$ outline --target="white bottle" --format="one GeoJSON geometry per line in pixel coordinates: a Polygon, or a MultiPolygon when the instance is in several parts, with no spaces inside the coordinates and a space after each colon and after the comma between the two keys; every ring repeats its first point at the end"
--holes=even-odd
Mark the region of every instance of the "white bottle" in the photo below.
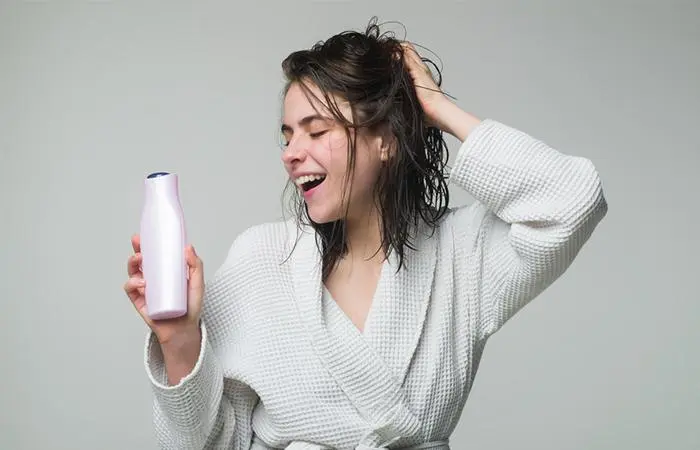
{"type": "Polygon", "coordinates": [[[187,313],[187,297],[188,269],[184,252],[186,243],[184,215],[179,196],[178,175],[166,172],[153,172],[145,180],[145,194],[140,227],[140,238],[142,258],[142,270],[146,282],[145,297],[148,315],[153,320],[181,317],[187,313]]]}

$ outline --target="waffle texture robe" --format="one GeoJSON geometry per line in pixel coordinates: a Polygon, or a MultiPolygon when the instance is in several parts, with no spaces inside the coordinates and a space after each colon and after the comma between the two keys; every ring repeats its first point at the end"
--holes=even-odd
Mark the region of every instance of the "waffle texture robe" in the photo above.
{"type": "Polygon", "coordinates": [[[177,384],[169,387],[160,347],[152,333],[146,338],[145,365],[154,393],[154,426],[160,447],[167,449],[361,449],[406,448],[431,442],[423,448],[449,448],[447,442],[459,418],[468,395],[487,339],[520,309],[555,281],[570,265],[607,211],[598,173],[589,159],[566,155],[527,134],[493,120],[483,120],[460,146],[449,181],[469,192],[477,201],[473,204],[450,209],[432,236],[423,230],[416,241],[417,251],[408,251],[403,270],[396,272],[397,260],[393,255],[385,261],[363,334],[352,323],[323,289],[320,254],[311,228],[299,232],[294,222],[264,223],[245,230],[234,241],[222,266],[207,283],[202,318],[202,343],[195,369],[177,384]]]}

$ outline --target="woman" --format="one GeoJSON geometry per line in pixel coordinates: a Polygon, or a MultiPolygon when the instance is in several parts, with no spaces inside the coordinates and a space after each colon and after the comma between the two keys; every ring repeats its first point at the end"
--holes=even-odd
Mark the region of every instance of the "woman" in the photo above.
{"type": "Polygon", "coordinates": [[[160,447],[202,449],[449,448],[447,441],[458,421],[488,337],[564,272],[607,211],[598,175],[590,160],[564,155],[526,134],[494,121],[477,119],[446,98],[413,47],[381,34],[372,22],[365,33],[345,32],[307,50],[293,53],[282,63],[287,80],[282,131],[286,144],[281,158],[299,195],[299,218],[250,227],[235,240],[223,265],[204,288],[203,266],[191,245],[186,252],[190,268],[189,313],[183,318],[153,322],[146,315],[138,235],[132,239],[135,254],[129,259],[126,292],[150,328],[144,361],[153,387],[155,426],[160,447]],[[478,201],[469,207],[447,208],[447,181],[468,190],[478,201]],[[449,178],[443,173],[447,154],[442,132],[454,135],[462,142],[449,178]]]}

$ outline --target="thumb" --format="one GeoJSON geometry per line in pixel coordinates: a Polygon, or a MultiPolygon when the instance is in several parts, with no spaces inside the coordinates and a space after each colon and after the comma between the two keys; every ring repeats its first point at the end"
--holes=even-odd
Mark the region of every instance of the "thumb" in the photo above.
{"type": "Polygon", "coordinates": [[[203,263],[201,259],[197,254],[193,246],[192,245],[188,245],[185,250],[185,258],[188,266],[190,291],[201,289],[203,285],[203,263]]]}

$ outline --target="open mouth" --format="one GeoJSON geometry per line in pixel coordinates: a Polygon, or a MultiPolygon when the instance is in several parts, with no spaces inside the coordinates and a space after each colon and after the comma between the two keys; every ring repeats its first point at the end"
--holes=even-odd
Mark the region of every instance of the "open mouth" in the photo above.
{"type": "Polygon", "coordinates": [[[315,188],[321,184],[325,180],[326,176],[318,174],[320,175],[307,175],[300,177],[295,181],[296,185],[300,187],[305,193],[315,188]]]}

